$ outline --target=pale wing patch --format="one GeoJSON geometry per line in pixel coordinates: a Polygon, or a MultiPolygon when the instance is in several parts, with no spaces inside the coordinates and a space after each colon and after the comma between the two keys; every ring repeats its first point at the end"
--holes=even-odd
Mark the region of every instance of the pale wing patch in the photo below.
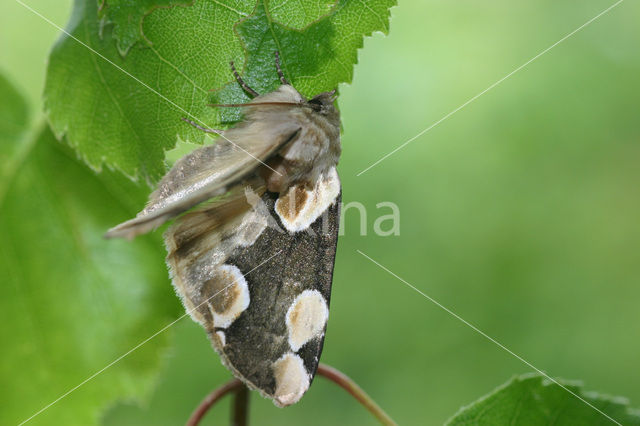
{"type": "Polygon", "coordinates": [[[276,404],[282,407],[296,403],[304,394],[309,387],[310,383],[310,378],[304,366],[304,363],[301,357],[292,353],[287,353],[274,362],[272,366],[276,383],[276,388],[274,396],[276,404]]]}
{"type": "Polygon", "coordinates": [[[241,247],[248,247],[254,244],[255,242],[267,226],[270,216],[259,195],[252,191],[251,187],[245,187],[245,196],[248,203],[252,205],[253,210],[249,212],[243,217],[242,221],[237,230],[237,244],[241,247]]]}
{"type": "Polygon", "coordinates": [[[223,288],[207,286],[208,282],[215,283],[217,270],[237,248],[251,246],[260,236],[269,225],[269,220],[275,222],[259,197],[264,191],[263,187],[257,186],[255,191],[249,186],[238,186],[223,200],[215,201],[181,217],[164,234],[166,248],[169,254],[167,260],[173,284],[192,318],[207,328],[213,327],[212,320],[213,312],[206,301],[223,288]]]}
{"type": "Polygon", "coordinates": [[[334,203],[340,191],[340,183],[336,169],[333,166],[327,173],[319,177],[314,187],[309,189],[305,188],[303,184],[291,186],[285,194],[280,196],[275,204],[275,210],[286,229],[291,232],[297,232],[308,228],[328,207],[334,203]]]}
{"type": "Polygon", "coordinates": [[[316,290],[306,290],[297,296],[289,308],[286,315],[286,322],[288,333],[288,341],[291,348],[296,353],[305,343],[321,334],[325,326],[328,319],[329,312],[327,304],[324,298],[320,292],[316,290]]]}
{"type": "Polygon", "coordinates": [[[213,316],[213,325],[217,328],[227,328],[249,305],[250,300],[248,286],[246,280],[243,275],[237,267],[232,265],[221,265],[216,270],[212,278],[206,281],[203,285],[208,289],[207,293],[214,295],[207,303],[213,316]]]}
{"type": "Polygon", "coordinates": [[[223,347],[226,343],[226,337],[224,332],[222,331],[218,331],[217,330],[216,335],[220,342],[220,346],[223,347]]]}

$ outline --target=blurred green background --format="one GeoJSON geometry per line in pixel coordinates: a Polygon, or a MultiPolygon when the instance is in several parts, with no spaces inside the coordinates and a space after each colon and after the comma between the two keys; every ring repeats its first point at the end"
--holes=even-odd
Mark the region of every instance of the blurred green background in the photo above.
{"type": "MultiPolygon", "coordinates": [[[[366,38],[352,85],[342,85],[340,100],[344,130],[340,169],[344,202],[359,201],[368,208],[368,236],[360,236],[357,211],[347,212],[345,235],[340,239],[334,279],[330,321],[322,360],[352,376],[400,424],[441,424],[461,407],[530,368],[357,253],[359,249],[553,377],[584,380],[586,389],[629,397],[632,406],[640,406],[640,189],[640,3],[628,0],[378,165],[357,178],[359,172],[614,3],[602,0],[473,1],[405,0],[392,10],[391,35],[366,38]],[[377,237],[372,231],[374,218],[387,213],[374,205],[385,200],[398,204],[401,214],[401,236],[377,237]]],[[[182,424],[206,393],[229,378],[199,326],[185,318],[170,330],[174,341],[149,403],[120,402],[105,412],[106,425],[182,424]]],[[[0,19],[0,69],[27,96],[33,111],[40,111],[46,55],[58,32],[12,0],[2,0],[0,19]]],[[[319,377],[301,403],[283,410],[253,394],[251,411],[252,423],[270,425],[319,424],[376,424],[367,413],[341,390],[319,377]]],[[[67,20],[72,2],[32,0],[28,3],[60,26],[67,20]]],[[[226,400],[209,415],[203,424],[225,423],[228,413],[226,400]]],[[[76,392],[97,392],[90,383],[76,392]]],[[[48,424],[45,413],[33,424],[48,424]]],[[[64,410],[64,399],[56,409],[64,410]]]]}

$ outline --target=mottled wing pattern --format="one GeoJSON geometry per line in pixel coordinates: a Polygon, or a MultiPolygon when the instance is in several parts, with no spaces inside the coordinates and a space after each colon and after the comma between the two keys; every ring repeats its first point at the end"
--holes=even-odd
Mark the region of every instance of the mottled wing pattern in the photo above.
{"type": "MultiPolygon", "coordinates": [[[[233,255],[225,262],[239,268],[246,275],[251,301],[245,312],[226,329],[218,328],[208,331],[216,347],[229,367],[239,373],[246,381],[283,406],[297,402],[308,388],[317,368],[322,348],[328,314],[339,221],[339,195],[338,202],[329,208],[325,224],[321,216],[311,225],[310,230],[293,234],[268,228],[252,246],[233,255]],[[265,254],[275,253],[282,250],[276,258],[251,271],[265,259],[265,254]]],[[[272,212],[275,200],[269,192],[263,199],[272,212]]]]}
{"type": "MultiPolygon", "coordinates": [[[[148,204],[136,217],[109,230],[105,237],[120,237],[131,238],[149,231],[200,203],[226,192],[234,185],[244,178],[253,174],[273,155],[285,146],[296,141],[301,132],[302,125],[295,109],[264,105],[246,107],[246,119],[235,127],[224,131],[215,145],[203,147],[180,159],[162,179],[156,191],[152,193],[148,204]]],[[[282,86],[279,90],[253,99],[251,103],[276,102],[288,102],[297,103],[303,100],[291,86],[282,86]]]]}
{"type": "MultiPolygon", "coordinates": [[[[191,316],[203,325],[226,366],[249,386],[283,407],[297,402],[307,390],[315,374],[322,349],[328,313],[339,220],[339,182],[334,170],[298,203],[296,211],[311,223],[299,231],[288,231],[292,217],[282,215],[283,208],[276,205],[286,199],[270,192],[260,193],[245,187],[245,200],[238,199],[230,210],[235,216],[207,220],[213,213],[204,208],[180,218],[164,235],[169,254],[167,260],[171,270],[174,284],[191,316]]],[[[211,209],[220,215],[219,206],[211,209]]]]}

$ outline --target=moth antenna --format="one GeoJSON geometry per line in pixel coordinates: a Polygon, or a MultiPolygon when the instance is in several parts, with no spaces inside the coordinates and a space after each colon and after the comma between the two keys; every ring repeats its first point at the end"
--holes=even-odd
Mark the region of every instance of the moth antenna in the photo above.
{"type": "Polygon", "coordinates": [[[195,122],[186,118],[182,117],[181,120],[189,124],[194,127],[207,133],[221,134],[223,131],[221,130],[204,127],[199,125],[195,122]]]}
{"type": "Polygon", "coordinates": [[[207,104],[207,106],[214,107],[244,107],[265,106],[283,106],[304,107],[313,108],[313,106],[305,103],[283,102],[249,102],[251,103],[233,104],[207,104]]]}
{"type": "Polygon", "coordinates": [[[277,50],[274,52],[275,56],[275,63],[276,67],[280,80],[283,85],[291,85],[288,81],[284,76],[284,74],[281,68],[279,53],[277,50]]]}
{"type": "Polygon", "coordinates": [[[245,91],[255,97],[259,96],[259,95],[256,91],[246,84],[240,76],[235,67],[233,61],[230,61],[230,67],[231,65],[232,72],[237,81],[245,91]]]}

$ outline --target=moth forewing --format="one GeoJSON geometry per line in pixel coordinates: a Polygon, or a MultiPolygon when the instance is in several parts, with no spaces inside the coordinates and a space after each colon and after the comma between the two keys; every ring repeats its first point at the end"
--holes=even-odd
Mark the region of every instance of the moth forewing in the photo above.
{"type": "MultiPolygon", "coordinates": [[[[177,220],[164,234],[169,269],[173,284],[188,313],[205,328],[224,365],[251,388],[270,398],[280,407],[296,403],[307,390],[314,377],[321,353],[329,310],[332,277],[338,232],[341,189],[336,167],[340,153],[340,122],[332,92],[323,93],[308,101],[285,80],[277,62],[282,85],[275,91],[256,97],[245,106],[245,120],[224,132],[216,145],[201,148],[179,160],[161,181],[157,190],[151,194],[149,202],[136,218],[117,226],[106,234],[111,237],[133,237],[177,216],[177,220]],[[197,209],[179,216],[197,205],[197,209]]],[[[248,93],[256,93],[236,74],[238,81],[248,93]]]]}
{"type": "MultiPolygon", "coordinates": [[[[244,275],[249,291],[250,299],[247,308],[227,328],[212,322],[207,330],[225,364],[240,378],[251,387],[260,390],[263,395],[272,398],[277,405],[284,406],[297,402],[307,389],[316,371],[322,347],[328,311],[339,220],[339,194],[335,201],[327,210],[331,224],[327,233],[322,232],[322,218],[317,219],[310,226],[311,232],[284,232],[267,226],[253,244],[235,252],[226,259],[225,264],[237,267],[244,275]],[[269,254],[278,252],[282,253],[271,261],[256,268],[269,254]],[[300,365],[304,367],[304,375],[300,374],[300,365]],[[307,297],[310,292],[316,296],[307,297]]],[[[271,214],[277,217],[274,206],[278,196],[267,191],[261,199],[271,214]]]]}
{"type": "Polygon", "coordinates": [[[254,121],[246,121],[237,127],[222,133],[228,139],[220,141],[216,144],[198,149],[179,160],[163,178],[158,187],[151,195],[148,204],[136,217],[109,230],[105,237],[122,237],[131,238],[149,231],[195,206],[216,196],[223,194],[244,178],[254,175],[261,165],[276,153],[278,149],[295,140],[301,128],[293,122],[278,127],[280,132],[263,132],[266,124],[254,121]]]}

